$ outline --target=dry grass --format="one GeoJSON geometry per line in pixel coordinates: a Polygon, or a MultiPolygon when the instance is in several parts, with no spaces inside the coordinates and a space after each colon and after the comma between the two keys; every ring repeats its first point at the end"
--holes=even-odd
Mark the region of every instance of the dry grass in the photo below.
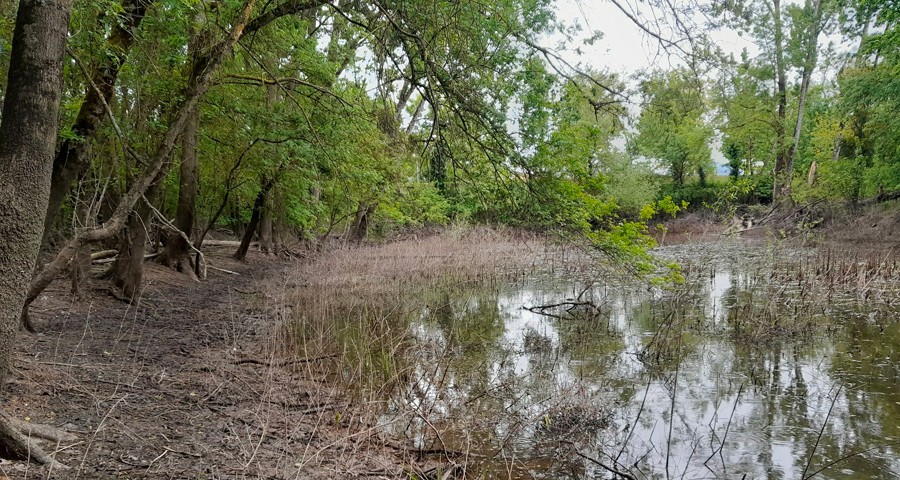
{"type": "MultiPolygon", "coordinates": [[[[534,409],[525,404],[506,412],[501,420],[486,412],[464,414],[444,411],[459,386],[461,372],[484,367],[465,363],[481,357],[471,353],[494,341],[503,321],[479,317],[478,305],[492,305],[495,315],[498,289],[521,282],[536,272],[586,275],[595,268],[577,248],[531,234],[503,230],[475,229],[462,232],[450,230],[436,235],[385,244],[329,252],[290,275],[284,297],[286,327],[283,334],[285,353],[316,361],[302,363],[309,376],[328,377],[328,383],[350,394],[361,423],[381,426],[369,436],[388,435],[428,452],[425,457],[438,462],[443,474],[453,467],[468,478],[493,478],[498,465],[506,465],[510,471],[523,468],[522,459],[504,459],[510,445],[524,432],[554,426],[549,432],[599,426],[602,416],[596,412],[597,423],[576,421],[584,409],[595,411],[601,407],[575,385],[560,386],[561,395],[534,409]],[[416,335],[409,320],[424,316],[445,328],[443,340],[428,340],[416,335]],[[508,426],[506,439],[479,438],[475,432],[491,432],[496,421],[508,426]],[[491,463],[490,471],[476,466],[491,463]]],[[[524,379],[511,379],[472,397],[493,407],[506,393],[526,388],[524,379]]],[[[440,478],[435,469],[426,478],[440,478]]]]}
{"type": "Polygon", "coordinates": [[[285,302],[290,310],[286,346],[290,351],[308,358],[334,357],[329,372],[359,393],[366,393],[369,400],[384,398],[411,366],[401,364],[411,346],[408,325],[402,320],[428,303],[427,294],[438,289],[445,292],[474,285],[492,285],[516,280],[557,254],[560,248],[534,236],[486,229],[477,229],[464,232],[447,232],[425,238],[327,253],[316,261],[301,268],[289,282],[297,287],[286,292],[285,302]]]}
{"type": "MultiPolygon", "coordinates": [[[[685,283],[669,291],[653,304],[651,313],[657,326],[655,335],[642,353],[642,357],[656,362],[677,360],[685,347],[684,338],[685,333],[726,334],[738,343],[759,345],[832,333],[842,328],[841,318],[866,310],[879,315],[888,315],[900,305],[900,259],[894,251],[839,248],[802,248],[781,244],[775,244],[746,251],[755,253],[747,258],[741,255],[719,258],[700,254],[681,259],[685,283]],[[710,282],[721,271],[730,272],[739,284],[731,286],[719,306],[724,322],[710,322],[710,313],[703,308],[710,294],[710,282]]],[[[722,243],[720,248],[711,251],[733,251],[737,244],[722,243]]]]}

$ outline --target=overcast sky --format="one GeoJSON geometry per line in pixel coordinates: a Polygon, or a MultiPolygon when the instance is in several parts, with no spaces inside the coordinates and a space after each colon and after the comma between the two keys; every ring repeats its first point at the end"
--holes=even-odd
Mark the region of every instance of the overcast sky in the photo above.
{"type": "MultiPolygon", "coordinates": [[[[569,61],[578,61],[597,68],[606,67],[615,72],[630,74],[649,66],[668,68],[677,63],[678,59],[671,59],[658,50],[658,42],[643,32],[622,12],[608,0],[556,0],[558,19],[567,24],[580,24],[583,28],[583,37],[588,37],[595,31],[603,32],[603,38],[592,45],[584,45],[578,42],[570,47],[581,47],[581,54],[571,51],[567,52],[566,57],[569,61]]],[[[752,43],[732,31],[714,31],[711,35],[716,44],[725,51],[737,55],[746,47],[753,54],[757,50],[752,43]]],[[[651,15],[646,5],[633,0],[619,0],[623,6],[637,8],[645,14],[651,15]]],[[[787,3],[801,3],[802,0],[787,0],[787,3]]],[[[682,1],[674,0],[676,6],[682,1]]]]}
{"type": "MultiPolygon", "coordinates": [[[[581,38],[567,45],[567,50],[563,55],[568,62],[619,73],[626,79],[641,70],[651,67],[667,69],[682,62],[677,58],[672,58],[659,49],[659,42],[645,33],[626,15],[608,0],[557,0],[557,19],[568,25],[577,24],[582,27],[581,38]],[[591,45],[584,44],[583,40],[598,31],[603,33],[602,38],[591,45]]],[[[753,43],[732,31],[716,31],[710,33],[716,44],[724,51],[738,56],[744,47],[753,54],[757,51],[753,43]]],[[[717,165],[720,174],[725,172],[723,165],[727,162],[720,150],[720,142],[717,138],[711,146],[713,160],[717,165]]],[[[647,9],[646,5],[633,0],[620,0],[620,4],[628,8],[647,9]]],[[[624,148],[624,138],[614,140],[614,146],[624,148]]],[[[560,37],[547,40],[552,43],[561,41],[560,37]]],[[[646,10],[638,11],[650,16],[650,12],[646,10]]],[[[637,110],[636,105],[631,105],[630,109],[637,110]]],[[[802,0],[788,0],[789,3],[802,0]]],[[[674,0],[677,6],[680,0],[674,0]]]]}

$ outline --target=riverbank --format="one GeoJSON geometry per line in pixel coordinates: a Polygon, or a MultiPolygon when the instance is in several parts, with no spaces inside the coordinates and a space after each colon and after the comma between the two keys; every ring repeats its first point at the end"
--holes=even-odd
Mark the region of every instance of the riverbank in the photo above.
{"type": "Polygon", "coordinates": [[[681,214],[673,219],[651,223],[665,228],[650,229],[658,243],[664,245],[717,241],[729,236],[733,236],[752,241],[770,239],[795,241],[806,245],[835,246],[861,245],[880,248],[900,245],[900,200],[854,207],[821,202],[799,206],[787,214],[773,215],[769,206],[740,207],[734,216],[723,216],[703,210],[681,214]]]}
{"type": "MultiPolygon", "coordinates": [[[[887,251],[872,255],[812,249],[789,242],[745,242],[708,228],[712,243],[688,235],[691,245],[671,245],[656,251],[662,258],[683,263],[686,284],[670,291],[615,278],[614,271],[578,249],[527,232],[476,228],[411,234],[392,242],[359,246],[338,245],[304,259],[286,260],[252,252],[247,264],[231,260],[229,248],[208,251],[210,278],[201,283],[148,262],[144,298],[132,308],[97,289],[80,299],[72,299],[63,280],[56,283],[32,308],[41,335],[22,335],[5,409],[19,419],[52,425],[74,435],[74,440],[49,447],[70,470],[62,472],[18,462],[0,463],[0,478],[224,478],[231,479],[420,478],[528,478],[551,474],[561,478],[584,478],[611,454],[629,459],[620,470],[658,472],[665,458],[646,454],[656,445],[672,444],[676,461],[692,462],[696,429],[709,421],[688,390],[668,391],[685,380],[717,398],[715,415],[725,419],[740,400],[760,409],[805,408],[808,400],[784,391],[785,406],[770,406],[743,386],[780,378],[768,369],[818,368],[836,349],[852,351],[862,342],[884,342],[882,358],[892,358],[898,324],[892,321],[898,263],[887,251]],[[684,432],[660,438],[655,427],[635,430],[640,418],[663,418],[676,407],[693,419],[684,432]],[[656,402],[645,404],[640,393],[652,390],[656,402]]],[[[731,434],[719,474],[735,466],[754,472],[744,453],[767,446],[752,427],[731,434]]],[[[888,382],[891,373],[858,372],[835,356],[834,378],[851,375],[888,382]]],[[[803,442],[813,439],[828,412],[817,407],[803,428],[803,442]]],[[[830,377],[814,385],[820,408],[834,382],[830,377]]],[[[872,409],[895,397],[872,393],[872,409]]],[[[787,472],[793,457],[769,462],[787,472]]],[[[876,447],[868,437],[860,449],[876,447]]],[[[776,381],[766,388],[786,388],[776,381]]]]}
{"type": "Polygon", "coordinates": [[[208,254],[210,263],[237,275],[211,270],[207,281],[198,282],[149,262],[146,267],[145,288],[140,304],[130,307],[97,290],[78,300],[69,296],[66,282],[56,282],[32,308],[41,335],[21,334],[12,381],[7,387],[6,412],[19,419],[50,425],[74,435],[73,442],[46,446],[70,470],[57,471],[20,462],[0,462],[0,477],[77,479],[202,478],[406,478],[406,472],[424,475],[436,462],[420,459],[415,451],[381,437],[371,418],[359,412],[346,395],[296,357],[281,355],[286,310],[282,295],[300,281],[294,274],[305,262],[253,254],[246,264],[231,260],[226,251],[208,254]]]}
{"type": "Polygon", "coordinates": [[[75,436],[71,442],[44,446],[71,469],[58,471],[21,462],[0,462],[0,478],[266,478],[431,478],[451,465],[449,457],[387,437],[378,413],[352,383],[360,378],[340,373],[348,360],[333,337],[335,331],[323,309],[335,308],[340,298],[365,298],[367,302],[396,293],[399,285],[414,289],[439,280],[450,272],[480,280],[487,272],[530,265],[536,260],[527,253],[539,244],[531,234],[478,230],[411,235],[399,242],[354,248],[335,248],[303,260],[287,260],[252,252],[246,264],[231,259],[229,248],[208,252],[209,278],[201,283],[150,262],[146,264],[144,293],[139,304],[130,307],[104,292],[100,281],[80,299],[70,296],[67,282],[59,280],[31,307],[40,335],[21,334],[13,378],[6,391],[6,412],[18,419],[56,427],[75,436]],[[317,335],[300,342],[296,332],[301,325],[317,335]]]}

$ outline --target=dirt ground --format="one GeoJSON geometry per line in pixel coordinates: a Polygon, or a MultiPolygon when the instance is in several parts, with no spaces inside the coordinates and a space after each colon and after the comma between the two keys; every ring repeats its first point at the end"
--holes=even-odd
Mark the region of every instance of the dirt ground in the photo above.
{"type": "Polygon", "coordinates": [[[148,262],[143,297],[137,307],[128,305],[101,291],[99,281],[84,298],[72,299],[66,282],[59,280],[31,307],[40,335],[22,333],[13,376],[1,400],[7,413],[21,419],[51,425],[76,435],[74,442],[44,446],[70,469],[62,472],[22,462],[0,462],[0,478],[21,479],[136,479],[140,478],[213,479],[409,478],[412,473],[423,479],[434,475],[412,450],[381,436],[374,419],[359,410],[307,363],[287,360],[276,347],[287,308],[279,298],[298,280],[296,272],[303,261],[277,259],[252,252],[246,264],[233,261],[225,250],[208,255],[210,264],[240,275],[210,269],[207,281],[198,282],[148,262]]]}
{"type": "Polygon", "coordinates": [[[659,245],[714,241],[732,235],[751,240],[788,239],[808,245],[830,246],[837,248],[858,246],[875,247],[892,247],[900,244],[900,200],[853,209],[846,206],[823,203],[799,206],[784,218],[770,218],[760,223],[760,219],[767,217],[770,211],[768,206],[756,206],[752,214],[755,220],[754,225],[749,228],[740,224],[740,216],[722,218],[705,211],[690,212],[662,222],[664,230],[651,228],[651,232],[659,245]]]}

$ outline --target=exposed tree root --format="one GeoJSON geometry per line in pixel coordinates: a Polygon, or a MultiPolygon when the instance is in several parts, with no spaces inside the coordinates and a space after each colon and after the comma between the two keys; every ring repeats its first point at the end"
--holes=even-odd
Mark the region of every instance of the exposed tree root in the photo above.
{"type": "Polygon", "coordinates": [[[67,433],[48,426],[29,424],[13,419],[0,411],[0,456],[11,459],[29,461],[44,465],[49,465],[56,469],[63,469],[68,468],[57,461],[37,444],[35,438],[40,438],[58,442],[74,440],[73,436],[67,433]]]}
{"type": "Polygon", "coordinates": [[[54,442],[71,442],[77,439],[75,435],[48,425],[25,422],[17,419],[7,418],[13,426],[28,437],[34,437],[54,442]]]}

